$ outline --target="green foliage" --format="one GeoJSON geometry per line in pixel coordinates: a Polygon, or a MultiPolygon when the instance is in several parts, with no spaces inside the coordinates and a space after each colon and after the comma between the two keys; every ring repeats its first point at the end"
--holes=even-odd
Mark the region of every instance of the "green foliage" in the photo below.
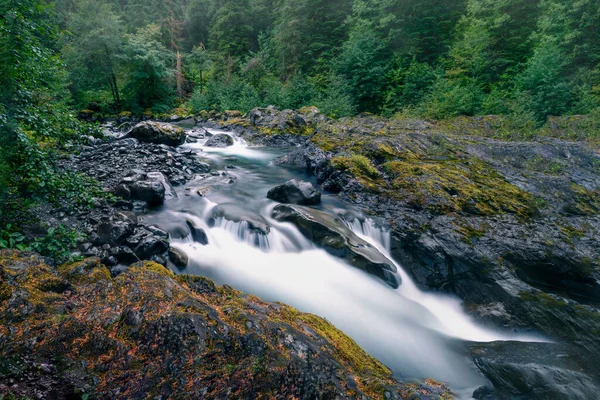
{"type": "Polygon", "coordinates": [[[251,85],[237,78],[232,79],[229,83],[215,78],[210,81],[204,91],[196,90],[190,99],[189,103],[193,112],[198,112],[202,110],[215,110],[219,111],[232,110],[239,110],[245,112],[249,111],[261,103],[258,93],[251,85]]]}
{"type": "Polygon", "coordinates": [[[67,228],[62,225],[49,228],[45,235],[36,237],[27,237],[14,228],[12,224],[8,224],[2,229],[0,229],[0,249],[13,248],[24,251],[34,251],[40,253],[41,255],[53,258],[58,263],[62,263],[70,260],[72,252],[75,248],[80,235],[78,232],[67,228]]]}

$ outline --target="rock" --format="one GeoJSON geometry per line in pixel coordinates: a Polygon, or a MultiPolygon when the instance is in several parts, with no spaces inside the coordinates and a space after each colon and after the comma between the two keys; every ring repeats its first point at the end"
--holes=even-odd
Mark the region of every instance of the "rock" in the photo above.
{"type": "Polygon", "coordinates": [[[136,254],[141,260],[148,259],[155,255],[160,255],[166,252],[169,247],[169,243],[165,239],[159,238],[155,236],[149,236],[144,238],[135,249],[136,254]]]}
{"type": "Polygon", "coordinates": [[[208,244],[208,239],[206,234],[204,230],[200,228],[199,228],[190,220],[186,220],[186,223],[189,229],[190,229],[190,233],[194,241],[204,245],[208,244]]]}
{"type": "Polygon", "coordinates": [[[139,260],[138,256],[128,247],[124,246],[120,246],[110,249],[110,255],[114,256],[119,263],[130,264],[139,260]]]}
{"type": "Polygon", "coordinates": [[[114,193],[115,195],[124,199],[129,199],[131,196],[131,191],[128,186],[124,184],[120,184],[114,189],[114,193]]]}
{"type": "Polygon", "coordinates": [[[312,183],[303,181],[301,180],[293,179],[283,184],[270,189],[267,194],[267,198],[283,203],[288,203],[302,205],[315,205],[320,203],[321,199],[321,193],[316,189],[312,183]]]}
{"type": "Polygon", "coordinates": [[[185,143],[186,137],[185,131],[181,128],[165,123],[150,121],[145,121],[135,125],[128,134],[129,137],[132,137],[144,142],[159,144],[165,144],[171,146],[177,146],[185,143]]]}
{"type": "Polygon", "coordinates": [[[146,201],[149,206],[158,206],[163,204],[165,199],[165,188],[163,184],[159,181],[139,181],[131,184],[131,194],[133,198],[140,200],[146,201]]]}
{"type": "Polygon", "coordinates": [[[116,216],[114,216],[100,224],[97,229],[98,238],[97,239],[99,245],[107,244],[114,246],[123,244],[128,237],[133,233],[134,224],[127,218],[116,216]]]}
{"type": "Polygon", "coordinates": [[[392,261],[388,259],[374,247],[354,234],[350,229],[345,226],[342,220],[337,217],[324,212],[302,206],[278,205],[273,210],[272,217],[279,221],[290,222],[294,224],[304,236],[331,254],[344,259],[352,265],[380,278],[393,288],[399,287],[401,280],[392,261]]]}
{"type": "Polygon", "coordinates": [[[2,329],[10,338],[3,338],[2,353],[11,356],[2,358],[3,378],[0,388],[1,393],[17,391],[17,398],[76,399],[88,393],[99,399],[130,398],[192,399],[259,398],[267,393],[282,399],[343,399],[347,398],[370,399],[387,392],[386,398],[393,400],[407,398],[406,393],[428,393],[421,398],[451,398],[451,393],[445,386],[428,380],[427,384],[401,384],[395,381],[391,371],[366,353],[353,341],[324,319],[300,312],[281,303],[269,303],[226,286],[218,287],[210,279],[199,276],[175,276],[170,270],[150,261],[137,262],[129,266],[117,265],[109,270],[97,260],[61,267],[58,272],[33,254],[0,250],[2,329]],[[154,366],[152,374],[144,373],[146,366],[154,366]],[[189,387],[181,382],[194,382],[189,387]],[[59,354],[70,355],[63,360],[59,354]],[[63,295],[56,292],[69,290],[63,295]]]}
{"type": "Polygon", "coordinates": [[[234,144],[233,138],[229,135],[225,134],[216,134],[207,140],[204,145],[208,147],[213,147],[222,148],[226,147],[231,146],[234,144]]]}
{"type": "Polygon", "coordinates": [[[165,192],[165,201],[170,199],[178,197],[177,196],[175,191],[166,178],[161,172],[155,171],[153,172],[148,172],[147,175],[148,180],[154,181],[156,182],[160,182],[164,188],[165,192]]]}
{"type": "Polygon", "coordinates": [[[144,227],[149,231],[155,236],[165,239],[166,239],[170,238],[168,232],[156,225],[150,225],[144,227]]]}
{"type": "MultiPolygon", "coordinates": [[[[598,376],[589,376],[589,372],[598,373],[599,366],[575,348],[565,345],[548,343],[506,342],[494,342],[470,345],[476,365],[480,370],[494,385],[493,397],[502,399],[515,398],[540,399],[595,399],[600,391],[600,387],[597,382],[598,376]]],[[[489,390],[479,388],[473,396],[479,399],[485,399],[490,395],[489,390]]]]}
{"type": "Polygon", "coordinates": [[[176,266],[180,268],[185,268],[188,264],[188,256],[183,251],[173,247],[170,247],[168,251],[169,260],[176,266]]]}
{"type": "Polygon", "coordinates": [[[193,117],[189,117],[181,120],[177,122],[177,125],[186,128],[190,128],[195,126],[196,122],[194,118],[193,117]]]}
{"type": "Polygon", "coordinates": [[[270,227],[265,219],[260,215],[254,212],[245,209],[236,204],[231,204],[223,203],[225,204],[220,204],[213,209],[213,218],[222,218],[234,222],[243,222],[247,223],[248,229],[252,231],[267,235],[270,231],[270,227]]]}

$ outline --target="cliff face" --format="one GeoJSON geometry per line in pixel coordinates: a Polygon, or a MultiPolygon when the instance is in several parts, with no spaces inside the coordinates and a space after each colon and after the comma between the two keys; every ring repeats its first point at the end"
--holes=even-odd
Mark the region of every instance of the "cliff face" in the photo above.
{"type": "Polygon", "coordinates": [[[444,386],[432,381],[402,386],[394,381],[389,370],[362,350],[350,339],[325,320],[278,303],[267,303],[254,296],[243,294],[228,287],[217,287],[207,278],[177,275],[155,262],[139,262],[114,278],[96,257],[54,268],[48,265],[37,254],[3,250],[0,257],[0,394],[29,398],[97,398],[101,399],[190,398],[201,399],[262,398],[372,398],[450,398],[450,393],[444,386]]]}

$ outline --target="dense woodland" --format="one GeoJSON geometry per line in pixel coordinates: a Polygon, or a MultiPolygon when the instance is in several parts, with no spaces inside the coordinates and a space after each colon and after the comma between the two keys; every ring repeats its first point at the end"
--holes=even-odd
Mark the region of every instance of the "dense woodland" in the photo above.
{"type": "MultiPolygon", "coordinates": [[[[582,114],[597,115],[600,109],[600,3],[596,0],[567,1],[563,0],[325,0],[58,0],[52,4],[39,0],[4,0],[0,5],[0,150],[0,182],[5,210],[24,208],[22,198],[56,200],[71,197],[85,203],[94,193],[93,184],[80,177],[56,174],[53,158],[79,138],[82,130],[94,135],[94,128],[80,123],[73,116],[82,110],[108,116],[121,113],[154,116],[178,110],[186,114],[207,110],[237,109],[247,113],[253,107],[271,105],[284,109],[313,105],[334,118],[365,112],[443,119],[461,115],[503,114],[525,127],[543,124],[549,115],[582,114]]],[[[17,220],[5,211],[3,244],[10,244],[6,222],[17,220]]]]}

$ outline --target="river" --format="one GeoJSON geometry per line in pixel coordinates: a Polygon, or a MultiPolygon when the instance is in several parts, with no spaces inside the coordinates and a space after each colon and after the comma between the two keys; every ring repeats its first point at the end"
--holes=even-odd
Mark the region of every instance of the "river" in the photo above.
{"type": "MultiPolygon", "coordinates": [[[[419,290],[400,265],[395,263],[403,284],[396,290],[371,275],[349,265],[312,244],[292,224],[275,221],[270,212],[277,203],[266,198],[269,189],[292,178],[314,181],[305,171],[275,165],[270,162],[290,149],[279,148],[251,147],[233,133],[208,129],[211,134],[226,133],[233,137],[235,145],[225,148],[204,147],[202,140],[184,145],[211,165],[213,171],[175,189],[164,206],[144,216],[144,224],[157,224],[171,233],[171,245],[185,252],[189,258],[188,267],[174,272],[202,275],[245,292],[255,294],[267,301],[279,301],[327,319],[352,338],[363,348],[390,368],[400,381],[431,377],[448,383],[459,398],[468,398],[474,389],[486,383],[464,351],[463,342],[486,342],[504,340],[539,341],[536,337],[519,336],[478,326],[462,311],[459,299],[419,290]],[[237,222],[214,216],[213,210],[218,206],[224,207],[240,217],[237,222]],[[206,233],[207,244],[197,243],[190,233],[187,221],[206,233]],[[250,227],[246,219],[269,226],[269,233],[265,235],[250,227]]],[[[317,208],[343,218],[348,227],[390,259],[390,236],[387,228],[331,194],[323,193],[322,202],[317,208]]]]}

